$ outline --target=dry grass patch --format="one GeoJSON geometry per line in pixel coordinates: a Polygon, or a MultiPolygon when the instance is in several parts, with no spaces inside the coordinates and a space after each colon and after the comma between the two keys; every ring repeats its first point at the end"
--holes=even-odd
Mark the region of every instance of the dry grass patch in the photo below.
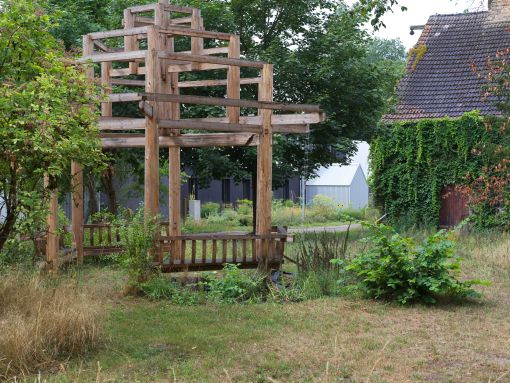
{"type": "Polygon", "coordinates": [[[96,345],[100,339],[98,306],[90,299],[69,282],[57,283],[53,286],[48,285],[48,281],[32,275],[28,276],[18,273],[0,276],[0,381],[5,380],[35,372],[50,367],[71,357],[83,354],[96,345]]]}

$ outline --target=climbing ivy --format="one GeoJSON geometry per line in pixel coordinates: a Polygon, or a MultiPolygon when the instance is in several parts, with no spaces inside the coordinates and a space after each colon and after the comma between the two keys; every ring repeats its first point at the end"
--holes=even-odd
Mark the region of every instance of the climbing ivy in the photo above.
{"type": "Polygon", "coordinates": [[[371,147],[371,185],[375,204],[387,213],[391,222],[400,226],[438,226],[441,203],[441,191],[445,185],[467,185],[471,179],[479,177],[487,166],[491,166],[493,159],[484,148],[495,144],[510,143],[509,136],[497,129],[488,129],[486,120],[476,112],[470,112],[459,118],[426,119],[415,122],[407,122],[381,126],[371,147]]]}

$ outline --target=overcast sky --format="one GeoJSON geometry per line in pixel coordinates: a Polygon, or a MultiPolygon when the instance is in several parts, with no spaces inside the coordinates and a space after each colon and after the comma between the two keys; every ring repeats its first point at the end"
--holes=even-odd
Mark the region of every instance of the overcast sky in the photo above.
{"type": "MultiPolygon", "coordinates": [[[[483,10],[487,8],[487,0],[399,0],[400,4],[407,7],[408,11],[402,12],[395,7],[394,13],[390,13],[385,16],[383,20],[387,27],[375,34],[378,36],[388,38],[400,38],[407,49],[411,48],[418,40],[421,31],[417,31],[414,36],[410,36],[410,25],[422,25],[426,23],[429,16],[436,14],[461,13],[467,10],[472,11],[483,10]]],[[[354,0],[346,1],[352,4],[354,0]]]]}

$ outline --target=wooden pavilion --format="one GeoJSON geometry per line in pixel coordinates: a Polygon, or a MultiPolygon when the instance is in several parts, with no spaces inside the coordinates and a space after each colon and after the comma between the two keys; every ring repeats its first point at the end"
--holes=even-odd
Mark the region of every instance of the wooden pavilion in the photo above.
{"type": "MultiPolygon", "coordinates": [[[[205,31],[200,9],[179,6],[160,0],[159,3],[131,7],[124,10],[123,29],[93,33],[83,36],[83,57],[79,60],[86,65],[88,77],[94,78],[95,68],[100,65],[100,81],[110,91],[109,98],[102,103],[99,127],[104,149],[145,148],[144,208],[147,216],[157,216],[160,210],[159,148],[168,149],[169,163],[169,219],[156,251],[155,264],[166,271],[216,269],[228,262],[240,263],[242,267],[256,267],[260,264],[267,267],[281,263],[287,234],[283,229],[275,230],[271,225],[272,175],[272,134],[301,134],[309,132],[309,124],[324,122],[325,116],[318,105],[292,105],[273,102],[273,65],[263,62],[241,59],[239,36],[227,33],[205,31]],[[203,235],[181,235],[181,148],[200,147],[230,147],[234,146],[257,146],[257,177],[256,218],[254,234],[238,235],[225,234],[203,235]],[[181,106],[187,104],[217,106],[226,108],[225,117],[181,119],[181,106]],[[112,103],[138,102],[144,118],[112,117],[112,103]],[[182,95],[181,88],[226,87],[226,97],[218,98],[182,95]],[[185,81],[186,72],[224,70],[226,74],[224,79],[185,81]],[[241,86],[258,85],[258,100],[241,100],[241,86]],[[176,51],[176,39],[191,39],[191,51],[176,51]],[[258,70],[259,77],[241,78],[241,69],[246,67],[258,70]],[[132,89],[131,93],[111,93],[112,85],[121,85],[123,89],[132,89]],[[257,115],[243,115],[242,109],[258,109],[257,115]]],[[[108,225],[84,225],[83,171],[80,164],[72,163],[72,222],[73,244],[78,263],[82,263],[84,255],[107,253],[120,250],[115,243],[119,235],[115,228],[108,225]]],[[[54,265],[59,263],[55,194],[52,199],[46,252],[49,263],[54,265]]]]}

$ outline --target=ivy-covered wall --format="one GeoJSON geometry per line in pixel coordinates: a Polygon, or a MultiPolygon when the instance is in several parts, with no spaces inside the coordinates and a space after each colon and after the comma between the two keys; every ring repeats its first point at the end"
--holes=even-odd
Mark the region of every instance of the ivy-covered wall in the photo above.
{"type": "Polygon", "coordinates": [[[375,204],[387,214],[392,223],[402,226],[438,226],[441,203],[440,196],[443,186],[454,184],[459,185],[467,182],[467,173],[477,177],[490,159],[480,149],[487,144],[497,142],[502,139],[500,131],[487,129],[483,119],[478,112],[470,112],[459,118],[426,119],[417,122],[399,123],[381,127],[371,146],[371,185],[375,204]]]}

